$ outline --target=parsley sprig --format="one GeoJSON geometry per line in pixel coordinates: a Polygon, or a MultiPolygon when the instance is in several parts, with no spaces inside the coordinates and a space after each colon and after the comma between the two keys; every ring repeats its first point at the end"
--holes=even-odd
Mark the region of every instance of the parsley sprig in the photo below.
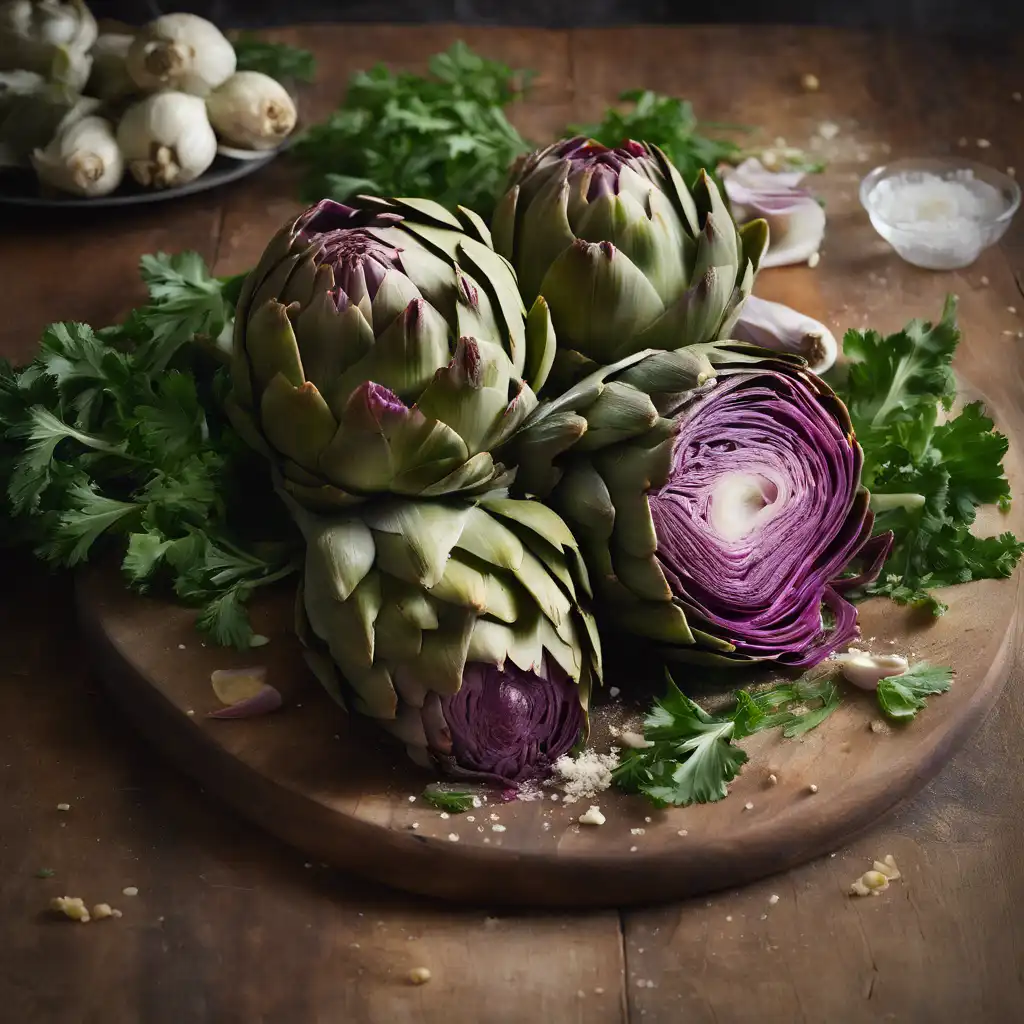
{"type": "Polygon", "coordinates": [[[316,74],[316,60],[310,51],[285,44],[267,41],[248,33],[242,33],[233,43],[237,60],[237,71],[257,71],[283,82],[312,82],[316,74]]]}
{"type": "Polygon", "coordinates": [[[1001,464],[1009,444],[977,401],[966,405],[954,416],[945,415],[952,409],[957,390],[951,363],[961,336],[956,320],[956,299],[950,296],[938,324],[914,320],[901,331],[885,338],[875,331],[848,331],[844,339],[844,354],[853,361],[839,392],[849,409],[865,458],[862,480],[872,495],[876,532],[894,531],[896,542],[881,577],[868,591],[942,615],[947,606],[932,592],[934,588],[988,578],[1009,577],[1024,551],[1024,545],[1009,532],[993,537],[978,538],[971,531],[979,505],[993,503],[1008,509],[1011,491],[1001,464]]]}
{"type": "Polygon", "coordinates": [[[97,331],[83,323],[55,323],[45,330],[36,359],[20,371],[0,363],[0,483],[7,493],[5,535],[9,541],[31,545],[39,557],[53,566],[75,566],[93,557],[99,547],[120,546],[123,570],[131,586],[143,590],[165,579],[184,603],[199,607],[198,625],[217,642],[243,648],[262,642],[253,633],[243,606],[253,590],[282,578],[296,569],[294,535],[261,463],[235,434],[222,410],[228,387],[223,354],[241,278],[212,278],[198,254],[143,256],[141,268],[151,299],[122,325],[97,331]]]}
{"type": "Polygon", "coordinates": [[[297,142],[292,152],[307,166],[302,195],[311,202],[326,197],[341,201],[359,193],[429,198],[448,206],[465,205],[488,217],[513,160],[531,147],[506,118],[505,108],[523,94],[532,72],[519,71],[475,53],[459,41],[446,52],[431,57],[427,76],[393,72],[382,64],[352,76],[344,101],[325,121],[314,126],[297,142]]]}

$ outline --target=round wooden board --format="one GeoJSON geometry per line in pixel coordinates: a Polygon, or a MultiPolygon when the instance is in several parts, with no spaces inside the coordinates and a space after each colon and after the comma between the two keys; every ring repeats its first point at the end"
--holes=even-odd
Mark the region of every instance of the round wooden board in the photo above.
{"type": "MultiPolygon", "coordinates": [[[[956,681],[950,693],[934,698],[911,726],[872,731],[879,719],[872,694],[852,693],[823,725],[798,741],[763,733],[743,742],[750,759],[725,802],[659,811],[642,799],[608,791],[597,799],[608,821],[603,827],[578,826],[576,819],[592,800],[570,805],[550,798],[488,804],[469,815],[443,817],[417,797],[430,779],[369,723],[347,717],[313,681],[290,632],[292,595],[285,587],[254,603],[254,624],[272,643],[247,654],[202,645],[189,612],[169,602],[130,594],[114,567],[83,572],[78,591],[81,620],[109,689],[141,731],[211,791],[310,857],[413,891],[453,900],[540,906],[628,905],[684,897],[756,879],[830,851],[924,784],[977,725],[1001,691],[1017,632],[1018,580],[977,582],[948,592],[949,614],[928,624],[882,600],[862,606],[862,630],[868,646],[954,666],[956,681]],[[269,680],[284,693],[285,707],[266,717],[230,722],[205,717],[219,706],[209,683],[213,669],[265,664],[269,680]]],[[[606,750],[611,726],[635,710],[613,701],[594,710],[594,743],[606,750]]]]}

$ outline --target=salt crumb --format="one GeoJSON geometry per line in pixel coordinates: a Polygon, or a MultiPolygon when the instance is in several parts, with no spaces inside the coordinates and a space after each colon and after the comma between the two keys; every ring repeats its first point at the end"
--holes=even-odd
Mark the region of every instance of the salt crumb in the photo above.
{"type": "Polygon", "coordinates": [[[471,815],[467,815],[465,819],[466,821],[471,823],[475,823],[476,819],[475,816],[471,815]]]}
{"type": "Polygon", "coordinates": [[[768,919],[768,915],[767,914],[763,914],[761,915],[760,916],[760,920],[764,921],[768,919]]]}
{"type": "Polygon", "coordinates": [[[688,834],[688,830],[684,829],[680,829],[682,830],[678,830],[677,835],[681,837],[686,837],[688,834]]]}
{"type": "Polygon", "coordinates": [[[827,141],[834,139],[840,133],[840,129],[838,125],[830,121],[826,121],[818,126],[817,133],[819,136],[827,141]]]}
{"type": "Polygon", "coordinates": [[[188,709],[186,712],[187,716],[193,716],[196,714],[195,713],[194,709],[188,709]]]}
{"type": "Polygon", "coordinates": [[[1014,91],[1011,95],[1011,99],[1015,102],[1022,102],[1022,93],[1019,91],[1014,91]]]}
{"type": "Polygon", "coordinates": [[[965,137],[960,137],[957,142],[958,147],[966,147],[968,144],[968,139],[965,137]]]}
{"type": "Polygon", "coordinates": [[[807,266],[812,269],[818,266],[820,259],[820,253],[814,252],[808,257],[807,262],[807,266]]]}
{"type": "Polygon", "coordinates": [[[776,894],[772,894],[768,899],[769,904],[774,906],[780,902],[780,896],[776,894]]]}
{"type": "Polygon", "coordinates": [[[66,812],[70,810],[70,803],[58,803],[56,806],[57,811],[66,812]]]}
{"type": "Polygon", "coordinates": [[[451,817],[450,816],[448,812],[441,812],[439,816],[442,820],[447,820],[451,817]]]}
{"type": "Polygon", "coordinates": [[[1013,166],[1007,166],[1006,170],[1006,174],[1011,178],[1015,178],[1016,174],[1015,167],[1013,166]]]}
{"type": "Polygon", "coordinates": [[[767,780],[769,785],[773,786],[777,785],[778,781],[778,776],[774,773],[770,773],[767,780]]]}
{"type": "MultiPolygon", "coordinates": [[[[988,277],[983,275],[980,279],[980,284],[983,286],[988,286],[990,282],[988,277]]],[[[895,643],[895,641],[890,641],[890,643],[895,643]]]]}
{"type": "Polygon", "coordinates": [[[582,989],[578,989],[576,993],[577,998],[585,998],[585,993],[582,989]]]}
{"type": "Polygon", "coordinates": [[[450,842],[458,842],[460,838],[458,834],[453,832],[454,833],[449,833],[447,837],[450,842]]]}
{"type": "Polygon", "coordinates": [[[602,825],[606,822],[606,818],[597,805],[591,805],[588,810],[578,817],[578,822],[583,825],[598,826],[602,825]]]}
{"type": "Polygon", "coordinates": [[[490,815],[490,820],[493,821],[499,821],[500,819],[499,815],[496,813],[492,812],[490,815]]]}
{"type": "Polygon", "coordinates": [[[1010,314],[1014,314],[1014,316],[1017,312],[1016,306],[1011,305],[1007,306],[1007,310],[1010,314]]]}
{"type": "Polygon", "coordinates": [[[747,811],[753,810],[754,804],[748,801],[748,802],[744,804],[744,810],[747,811]]]}
{"type": "Polygon", "coordinates": [[[642,734],[633,731],[623,730],[619,735],[623,746],[632,749],[645,749],[653,746],[654,742],[646,740],[642,734]]]}
{"type": "Polygon", "coordinates": [[[801,79],[801,84],[804,90],[811,92],[819,90],[820,82],[817,76],[812,73],[805,73],[801,79]]]}
{"type": "Polygon", "coordinates": [[[636,835],[644,835],[646,831],[643,827],[631,828],[631,834],[636,835]]]}
{"type": "Polygon", "coordinates": [[[311,862],[307,862],[302,866],[306,869],[312,869],[313,865],[311,862]]]}
{"type": "MultiPolygon", "coordinates": [[[[554,802],[558,802],[560,798],[558,794],[551,794],[551,795],[550,799],[554,802]]],[[[565,801],[568,802],[572,802],[570,801],[565,801]]]]}
{"type": "Polygon", "coordinates": [[[129,886],[122,889],[122,894],[126,896],[131,897],[137,896],[139,891],[137,887],[133,886],[129,886]]]}
{"type": "Polygon", "coordinates": [[[594,994],[597,995],[603,995],[605,990],[601,987],[598,987],[594,989],[594,994]]]}
{"type": "Polygon", "coordinates": [[[491,826],[491,830],[496,833],[502,833],[506,831],[506,826],[499,824],[494,824],[491,826]]]}
{"type": "Polygon", "coordinates": [[[733,919],[732,915],[727,915],[725,919],[726,921],[731,923],[733,919]]]}
{"type": "Polygon", "coordinates": [[[652,819],[650,816],[645,816],[644,820],[647,824],[651,823],[652,819]]]}
{"type": "Polygon", "coordinates": [[[123,916],[121,911],[115,907],[112,911],[112,915],[115,919],[119,919],[123,916]]]}
{"type": "Polygon", "coordinates": [[[485,917],[484,922],[484,928],[491,930],[497,927],[500,923],[500,919],[496,917],[485,917]]]}
{"type": "Polygon", "coordinates": [[[425,967],[417,967],[409,971],[408,980],[412,985],[421,985],[430,981],[432,976],[431,971],[425,967]]]}
{"type": "MultiPolygon", "coordinates": [[[[564,793],[564,803],[571,803],[585,799],[593,799],[598,793],[608,789],[612,783],[612,772],[618,763],[618,758],[613,754],[602,754],[589,749],[582,751],[575,759],[565,754],[554,763],[554,770],[557,780],[564,793]]],[[[553,798],[557,800],[557,794],[553,794],[553,798]]]]}
{"type": "Polygon", "coordinates": [[[608,691],[610,697],[614,698],[618,697],[621,691],[619,687],[611,686],[608,691]]]}
{"type": "Polygon", "coordinates": [[[410,829],[415,830],[419,828],[419,823],[417,822],[413,822],[409,825],[410,829]]]}
{"type": "Polygon", "coordinates": [[[490,837],[485,836],[483,840],[484,844],[489,844],[491,840],[490,841],[490,837]]]}
{"type": "Polygon", "coordinates": [[[110,917],[115,913],[108,903],[101,903],[94,906],[91,913],[92,918],[98,920],[110,917]]]}
{"type": "Polygon", "coordinates": [[[187,645],[179,643],[178,645],[178,649],[181,650],[185,650],[187,645]]]}
{"type": "Polygon", "coordinates": [[[634,845],[629,848],[629,852],[637,852],[638,848],[638,847],[634,845]]]}
{"type": "Polygon", "coordinates": [[[416,801],[416,797],[415,795],[411,795],[407,798],[410,803],[414,803],[416,801]]]}
{"type": "Polygon", "coordinates": [[[787,144],[785,138],[780,136],[781,137],[776,137],[774,144],[776,148],[785,149],[787,144]]]}
{"type": "Polygon", "coordinates": [[[877,735],[888,733],[890,731],[886,723],[879,719],[875,719],[870,722],[869,727],[871,732],[877,735]]]}
{"type": "Polygon", "coordinates": [[[50,909],[81,923],[87,923],[91,920],[89,912],[81,898],[64,896],[53,898],[50,902],[50,909]]]}
{"type": "Polygon", "coordinates": [[[977,147],[981,149],[986,149],[991,146],[991,142],[984,138],[978,138],[976,142],[977,147]]]}
{"type": "Polygon", "coordinates": [[[810,784],[808,788],[811,794],[816,794],[818,791],[818,786],[815,784],[810,784]]]}
{"type": "MultiPolygon", "coordinates": [[[[542,828],[545,830],[549,830],[551,827],[551,823],[548,821],[546,821],[542,823],[542,828]]],[[[482,831],[482,828],[479,830],[482,831]]]]}

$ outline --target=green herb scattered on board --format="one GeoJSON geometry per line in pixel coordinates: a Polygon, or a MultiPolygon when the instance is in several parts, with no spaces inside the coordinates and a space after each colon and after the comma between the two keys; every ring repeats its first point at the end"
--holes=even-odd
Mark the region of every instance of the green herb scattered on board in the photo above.
{"type": "Polygon", "coordinates": [[[285,44],[267,41],[247,33],[242,33],[233,43],[237,59],[237,70],[261,72],[279,81],[312,82],[316,75],[316,60],[310,51],[285,44]]]}

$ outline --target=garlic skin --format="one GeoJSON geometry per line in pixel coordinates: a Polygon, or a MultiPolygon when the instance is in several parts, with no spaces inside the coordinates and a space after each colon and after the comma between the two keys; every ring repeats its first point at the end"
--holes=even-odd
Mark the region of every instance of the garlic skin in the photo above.
{"type": "Polygon", "coordinates": [[[127,69],[127,56],[135,37],[127,34],[105,33],[98,37],[90,52],[93,61],[92,70],[87,87],[88,93],[107,101],[113,101],[129,96],[139,90],[127,69]]]}
{"type": "Polygon", "coordinates": [[[32,156],[32,163],[40,180],[62,191],[89,198],[107,195],[118,187],[124,175],[124,160],[116,140],[112,124],[102,117],[88,116],[70,124],[44,149],[36,149],[32,156]]]}
{"type": "Polygon", "coordinates": [[[242,71],[234,74],[208,96],[206,102],[211,124],[220,138],[243,149],[268,150],[276,148],[296,127],[297,111],[289,94],[279,82],[260,72],[242,71]]]}
{"type": "Polygon", "coordinates": [[[841,667],[843,677],[849,682],[862,689],[871,691],[876,690],[881,679],[901,675],[909,669],[908,660],[900,655],[892,654],[874,655],[851,647],[847,652],[837,655],[835,660],[841,667]]]}
{"type": "Polygon", "coordinates": [[[131,106],[124,114],[117,128],[117,140],[129,170],[136,181],[147,187],[164,188],[186,184],[197,178],[207,170],[216,156],[216,137],[207,117],[204,101],[199,97],[178,92],[170,91],[155,94],[131,106]]]}
{"type": "Polygon", "coordinates": [[[749,158],[736,167],[723,171],[725,189],[737,222],[743,222],[763,217],[769,224],[769,247],[759,266],[766,268],[804,262],[818,252],[823,239],[826,221],[825,212],[808,190],[798,187],[804,176],[802,172],[770,172],[755,158],[749,158]]]}
{"type": "Polygon", "coordinates": [[[171,89],[203,97],[226,81],[236,70],[236,56],[233,46],[215,25],[203,18],[187,13],[164,15],[141,29],[128,51],[127,66],[130,75],[140,89],[150,92],[163,89],[171,89]]]}
{"type": "Polygon", "coordinates": [[[88,79],[91,63],[88,52],[97,38],[97,24],[83,0],[8,0],[0,5],[0,70],[20,69],[36,72],[79,93],[88,79]]]}
{"type": "Polygon", "coordinates": [[[807,359],[811,371],[821,375],[834,366],[838,353],[838,344],[832,332],[823,324],[785,305],[750,295],[743,303],[738,320],[730,334],[736,340],[746,341],[767,349],[798,354],[807,359]]]}

